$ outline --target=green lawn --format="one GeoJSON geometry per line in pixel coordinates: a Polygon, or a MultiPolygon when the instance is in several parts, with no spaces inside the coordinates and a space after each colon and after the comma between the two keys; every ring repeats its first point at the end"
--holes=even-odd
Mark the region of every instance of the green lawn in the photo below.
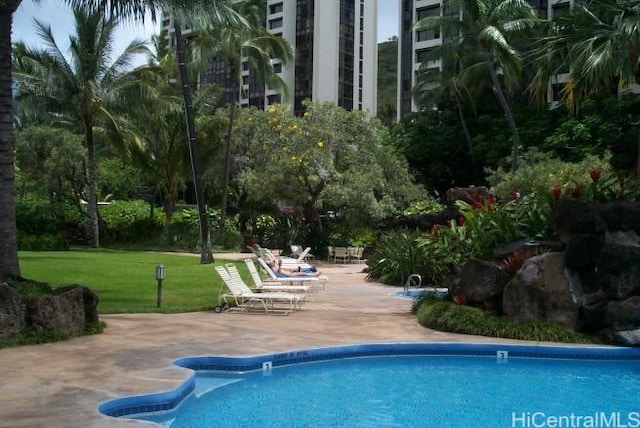
{"type": "MultiPolygon", "coordinates": [[[[183,312],[197,311],[210,309],[218,303],[219,290],[224,285],[214,269],[216,265],[230,262],[218,259],[214,265],[201,265],[198,257],[150,252],[100,249],[83,249],[79,250],[52,252],[41,252],[23,251],[19,253],[22,276],[29,279],[50,283],[54,288],[62,285],[79,284],[89,287],[99,295],[100,301],[98,308],[100,313],[183,312]],[[156,307],[157,283],[155,276],[155,267],[159,264],[165,265],[165,279],[162,284],[162,302],[160,310],[156,307]]],[[[246,272],[242,263],[241,272],[246,272]]]]}

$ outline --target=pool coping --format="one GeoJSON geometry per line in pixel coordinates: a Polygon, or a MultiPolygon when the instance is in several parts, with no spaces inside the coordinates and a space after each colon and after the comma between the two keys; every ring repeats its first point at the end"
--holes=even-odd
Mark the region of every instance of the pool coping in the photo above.
{"type": "Polygon", "coordinates": [[[506,361],[510,358],[561,359],[614,361],[619,360],[640,360],[640,349],[623,347],[547,345],[484,343],[434,342],[398,342],[396,343],[373,343],[301,349],[284,352],[242,356],[211,355],[182,357],[174,361],[175,366],[192,370],[192,374],[176,388],[167,391],[153,392],[146,394],[120,397],[103,402],[98,407],[98,411],[107,416],[122,417],[175,410],[195,389],[195,371],[215,371],[241,374],[295,364],[364,357],[421,355],[426,356],[494,356],[499,360],[506,361]]]}

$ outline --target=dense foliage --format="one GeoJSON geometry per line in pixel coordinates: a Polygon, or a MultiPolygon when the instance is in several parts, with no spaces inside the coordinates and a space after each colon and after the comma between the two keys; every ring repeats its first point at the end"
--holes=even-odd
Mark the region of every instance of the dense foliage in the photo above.
{"type": "Polygon", "coordinates": [[[435,330],[457,333],[493,337],[507,338],[520,340],[577,343],[594,343],[594,338],[581,334],[546,321],[537,321],[521,324],[517,324],[477,308],[466,306],[456,305],[450,302],[425,299],[416,305],[418,322],[422,325],[435,330]]]}

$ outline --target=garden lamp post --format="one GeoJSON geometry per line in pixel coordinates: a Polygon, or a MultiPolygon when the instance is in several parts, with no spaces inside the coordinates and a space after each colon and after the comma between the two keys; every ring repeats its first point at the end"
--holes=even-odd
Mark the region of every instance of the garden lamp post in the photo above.
{"type": "Polygon", "coordinates": [[[165,276],[165,269],[164,265],[160,264],[156,266],[155,274],[157,282],[157,307],[160,308],[161,304],[161,293],[162,281],[164,280],[165,276]]]}

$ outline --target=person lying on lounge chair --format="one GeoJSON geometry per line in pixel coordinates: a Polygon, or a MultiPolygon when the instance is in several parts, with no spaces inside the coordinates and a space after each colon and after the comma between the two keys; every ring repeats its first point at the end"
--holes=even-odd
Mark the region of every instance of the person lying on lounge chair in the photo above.
{"type": "Polygon", "coordinates": [[[299,276],[306,277],[317,277],[321,275],[321,272],[314,267],[295,267],[291,269],[282,266],[282,260],[270,260],[269,265],[276,275],[276,276],[283,277],[299,276]]]}

